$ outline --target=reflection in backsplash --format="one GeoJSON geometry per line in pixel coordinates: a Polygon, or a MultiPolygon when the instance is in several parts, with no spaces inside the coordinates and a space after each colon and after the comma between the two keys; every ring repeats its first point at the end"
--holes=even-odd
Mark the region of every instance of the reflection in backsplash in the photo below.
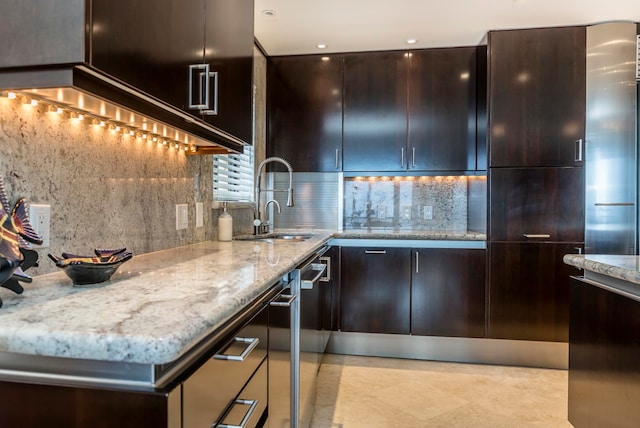
{"type": "Polygon", "coordinates": [[[422,177],[357,177],[344,179],[344,212],[343,225],[346,230],[364,228],[463,231],[467,231],[469,224],[475,222],[469,220],[469,214],[477,209],[469,210],[469,183],[486,182],[486,177],[448,176],[424,176],[422,177]]]}

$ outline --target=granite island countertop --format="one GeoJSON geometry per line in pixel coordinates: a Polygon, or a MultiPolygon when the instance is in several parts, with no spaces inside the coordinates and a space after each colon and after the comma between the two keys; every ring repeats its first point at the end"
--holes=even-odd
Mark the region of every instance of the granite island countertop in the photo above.
{"type": "Polygon", "coordinates": [[[640,285],[640,256],[630,255],[613,255],[591,254],[588,255],[566,254],[562,260],[567,264],[585,270],[585,277],[596,276],[599,278],[609,278],[614,281],[619,280],[633,284],[640,285]]]}
{"type": "Polygon", "coordinates": [[[374,228],[368,229],[350,229],[334,233],[333,237],[337,239],[387,239],[410,240],[437,240],[486,241],[486,233],[477,232],[462,230],[434,230],[412,229],[374,228]]]}
{"type": "Polygon", "coordinates": [[[318,232],[309,240],[300,242],[210,241],[136,256],[122,265],[109,281],[89,286],[75,287],[62,271],[34,277],[32,284],[25,284],[23,295],[16,295],[4,289],[0,293],[5,305],[0,309],[0,352],[106,361],[152,364],[163,364],[176,360],[208,334],[238,313],[316,250],[328,241],[332,232],[318,232]]]}

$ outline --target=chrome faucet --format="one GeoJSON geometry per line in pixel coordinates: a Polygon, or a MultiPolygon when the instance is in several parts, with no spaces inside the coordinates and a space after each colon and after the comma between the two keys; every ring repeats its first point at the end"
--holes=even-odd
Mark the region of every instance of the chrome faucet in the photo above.
{"type": "Polygon", "coordinates": [[[258,166],[255,190],[254,226],[254,233],[257,235],[263,234],[268,232],[269,223],[263,220],[262,211],[266,209],[270,202],[274,202],[280,213],[280,206],[278,202],[272,199],[266,203],[262,210],[260,204],[260,197],[261,193],[266,191],[281,192],[285,191],[288,193],[286,207],[294,207],[293,196],[293,189],[292,185],[293,177],[293,171],[291,165],[285,160],[279,157],[269,157],[262,161],[258,166]],[[271,162],[278,162],[283,164],[287,169],[289,173],[289,187],[287,190],[269,189],[262,189],[261,185],[262,171],[265,165],[271,162]]]}

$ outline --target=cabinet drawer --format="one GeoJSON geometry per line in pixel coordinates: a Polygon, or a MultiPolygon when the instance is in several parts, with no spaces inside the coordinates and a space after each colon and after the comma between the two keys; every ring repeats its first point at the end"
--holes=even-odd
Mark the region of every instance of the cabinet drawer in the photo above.
{"type": "Polygon", "coordinates": [[[267,364],[265,360],[257,371],[253,376],[249,382],[234,401],[233,405],[221,420],[217,426],[221,428],[228,427],[236,427],[251,428],[256,427],[267,407],[267,364]]]}
{"type": "Polygon", "coordinates": [[[235,334],[234,338],[225,345],[210,359],[183,383],[183,428],[210,426],[221,417],[223,413],[236,397],[265,358],[267,351],[267,311],[263,310],[246,325],[235,334]]]}

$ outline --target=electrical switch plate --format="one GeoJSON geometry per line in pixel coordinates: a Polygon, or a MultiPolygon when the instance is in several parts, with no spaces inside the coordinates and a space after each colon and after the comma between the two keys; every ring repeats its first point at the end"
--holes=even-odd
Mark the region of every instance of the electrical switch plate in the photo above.
{"type": "Polygon", "coordinates": [[[377,217],[381,219],[384,219],[386,216],[386,206],[384,205],[378,205],[377,210],[377,217]]]}
{"type": "Polygon", "coordinates": [[[41,237],[43,241],[42,245],[33,245],[37,248],[42,248],[49,247],[50,243],[50,220],[51,214],[49,205],[29,204],[29,216],[30,222],[36,233],[41,237]]]}
{"type": "Polygon", "coordinates": [[[424,215],[424,219],[427,220],[432,220],[433,218],[433,206],[424,206],[424,211],[423,209],[424,215]]]}
{"type": "Polygon", "coordinates": [[[188,204],[176,204],[176,230],[180,230],[188,228],[188,204]]]}
{"type": "Polygon", "coordinates": [[[410,220],[411,218],[411,206],[403,206],[402,209],[402,218],[406,220],[410,220]]]}
{"type": "Polygon", "coordinates": [[[196,228],[203,227],[203,216],[204,212],[203,203],[201,202],[197,202],[196,205],[196,228]]]}

